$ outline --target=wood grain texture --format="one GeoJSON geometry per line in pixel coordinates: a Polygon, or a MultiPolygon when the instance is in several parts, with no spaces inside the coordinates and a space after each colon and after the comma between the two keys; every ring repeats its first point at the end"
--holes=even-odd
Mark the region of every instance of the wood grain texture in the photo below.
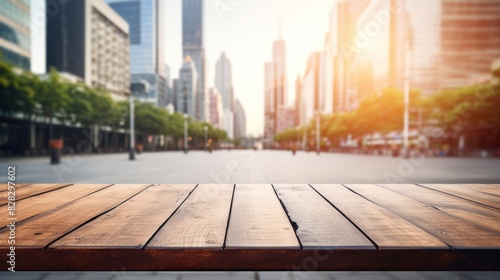
{"type": "Polygon", "coordinates": [[[456,217],[413,199],[375,185],[369,185],[347,184],[345,186],[362,196],[411,222],[435,236],[450,246],[456,249],[470,249],[487,248],[496,249],[500,248],[500,235],[475,224],[456,217]]]}
{"type": "MultiPolygon", "coordinates": [[[[77,184],[79,185],[74,185],[31,197],[16,202],[16,214],[17,222],[24,220],[49,210],[54,209],[68,203],[102,189],[111,185],[107,184],[77,184]]],[[[7,219],[8,214],[6,210],[1,213],[2,218],[7,219]]],[[[1,229],[7,225],[0,225],[1,229]]]]}
{"type": "Polygon", "coordinates": [[[421,185],[432,189],[450,194],[468,200],[492,207],[500,210],[500,197],[498,196],[469,189],[457,187],[456,185],[434,184],[421,184],[421,185]]]}
{"type": "Polygon", "coordinates": [[[313,189],[308,185],[304,184],[284,185],[273,185],[279,198],[283,204],[291,221],[296,224],[296,233],[301,243],[303,249],[316,249],[320,248],[325,249],[375,249],[376,247],[348,220],[313,189]]]}
{"type": "MultiPolygon", "coordinates": [[[[26,220],[16,224],[16,248],[44,248],[52,242],[92,219],[113,208],[149,186],[145,185],[114,185],[75,201],[67,204],[62,207],[45,212],[31,219],[26,220]]],[[[0,239],[6,240],[9,233],[9,229],[5,228],[0,231],[0,239]]],[[[0,248],[7,246],[2,243],[0,248]]]]}
{"type": "Polygon", "coordinates": [[[490,229],[500,234],[500,211],[466,200],[461,199],[455,196],[448,195],[444,193],[435,191],[421,186],[410,184],[384,184],[380,186],[395,192],[417,200],[429,206],[454,216],[482,226],[490,229]]]}
{"type": "MultiPolygon", "coordinates": [[[[19,189],[16,189],[15,194],[16,201],[17,201],[44,193],[56,190],[65,187],[72,185],[70,184],[31,184],[19,189]]],[[[0,193],[0,205],[4,205],[7,204],[8,192],[4,192],[0,193]]]]}
{"type": "Polygon", "coordinates": [[[184,201],[195,187],[193,183],[192,185],[153,185],[114,209],[90,222],[60,239],[50,246],[51,249],[76,248],[143,248],[147,242],[160,227],[184,201]]]}
{"type": "MultiPolygon", "coordinates": [[[[8,191],[7,184],[0,184],[0,193],[8,191]]],[[[17,189],[28,186],[29,185],[31,184],[17,184],[16,182],[15,187],[15,189],[17,189]]]]}
{"type": "Polygon", "coordinates": [[[379,249],[445,249],[449,247],[438,239],[410,222],[380,206],[354,193],[340,184],[313,184],[312,187],[316,190],[335,206],[375,242],[379,249]]]}
{"type": "MultiPolygon", "coordinates": [[[[326,279],[314,277],[309,278],[299,270],[330,271],[416,271],[433,271],[440,270],[449,271],[478,270],[496,271],[500,270],[500,251],[486,249],[478,250],[337,250],[175,250],[102,249],[98,250],[72,249],[58,250],[17,249],[16,254],[19,261],[16,268],[24,270],[45,271],[49,270],[94,271],[130,271],[134,270],[147,271],[179,271],[183,270],[210,271],[225,271],[230,270],[259,271],[263,270],[294,271],[295,279],[326,279]]],[[[127,276],[136,276],[129,278],[140,279],[157,279],[158,277],[142,277],[132,274],[123,273],[127,276]]],[[[8,262],[0,262],[0,270],[7,270],[8,262]]],[[[286,273],[280,273],[277,279],[290,279],[286,273]]],[[[201,271],[199,277],[191,277],[187,279],[207,279],[201,271]]],[[[340,277],[340,279],[359,279],[355,274],[352,278],[340,277]]],[[[233,279],[233,277],[215,277],[215,279],[233,279]]],[[[381,279],[367,276],[360,279],[381,279]]],[[[472,278],[454,277],[459,280],[472,278]]],[[[434,280],[447,278],[431,278],[434,280]]],[[[389,277],[383,279],[398,279],[389,277]]],[[[416,279],[411,277],[407,279],[416,279]]]]}
{"type": "Polygon", "coordinates": [[[271,185],[270,184],[260,185],[254,185],[236,184],[226,240],[226,249],[263,249],[268,248],[291,249],[301,249],[292,227],[271,185]]]}
{"type": "Polygon", "coordinates": [[[465,189],[472,190],[493,195],[500,196],[500,187],[498,186],[491,185],[485,184],[453,184],[453,186],[457,186],[456,187],[465,189]]]}
{"type": "Polygon", "coordinates": [[[147,249],[155,248],[174,249],[207,249],[222,250],[223,248],[232,199],[234,185],[217,185],[199,185],[175,213],[159,231],[155,235],[147,247],[147,249]]]}

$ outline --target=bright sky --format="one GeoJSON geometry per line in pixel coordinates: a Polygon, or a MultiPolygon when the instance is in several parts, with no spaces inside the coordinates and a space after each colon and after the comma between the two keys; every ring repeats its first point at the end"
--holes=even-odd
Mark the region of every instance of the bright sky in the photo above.
{"type": "MultiPolygon", "coordinates": [[[[247,122],[247,134],[261,135],[263,131],[264,115],[264,63],[272,58],[272,42],[279,37],[280,17],[282,22],[282,32],[287,48],[288,98],[289,104],[294,100],[295,80],[298,74],[303,74],[309,54],[322,49],[325,35],[328,29],[330,11],[337,0],[205,0],[205,45],[207,61],[207,84],[210,88],[214,85],[215,65],[222,50],[226,52],[233,66],[233,84],[235,91],[235,97],[239,99],[246,110],[247,122]],[[223,12],[215,7],[231,7],[223,12]]],[[[181,29],[181,0],[165,0],[165,25],[165,61],[171,68],[172,78],[176,78],[182,61],[181,29]]],[[[45,0],[32,0],[32,6],[32,43],[32,70],[37,73],[45,71],[45,28],[43,24],[39,24],[45,0]]]]}

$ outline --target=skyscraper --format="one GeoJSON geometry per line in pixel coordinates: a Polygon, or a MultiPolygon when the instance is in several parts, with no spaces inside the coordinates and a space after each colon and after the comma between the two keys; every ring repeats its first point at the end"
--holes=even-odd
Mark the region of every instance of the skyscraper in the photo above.
{"type": "Polygon", "coordinates": [[[0,51],[2,60],[6,61],[17,67],[27,70],[30,70],[31,52],[31,47],[30,12],[30,1],[14,0],[9,1],[0,1],[0,51]]]}
{"type": "Polygon", "coordinates": [[[184,60],[183,64],[179,72],[179,78],[177,82],[176,89],[176,98],[177,104],[176,109],[178,113],[187,114],[190,118],[196,119],[196,109],[197,100],[199,96],[198,88],[198,80],[199,82],[197,71],[194,63],[188,55],[184,60]]]}
{"type": "Polygon", "coordinates": [[[270,140],[278,131],[278,127],[283,127],[283,125],[279,125],[280,121],[284,121],[288,118],[279,112],[283,112],[287,104],[287,87],[286,64],[286,46],[285,42],[281,37],[281,31],[280,33],[280,38],[273,43],[272,54],[272,61],[265,63],[265,90],[264,94],[265,96],[264,137],[270,140]]]}
{"type": "Polygon", "coordinates": [[[232,69],[231,64],[226,54],[223,52],[220,57],[216,62],[215,83],[215,87],[221,95],[222,99],[223,109],[223,114],[224,124],[223,129],[227,132],[229,137],[233,139],[234,121],[234,91],[232,81],[232,69]]]}
{"type": "MultiPolygon", "coordinates": [[[[59,12],[47,17],[46,40],[46,57],[47,71],[52,67],[61,72],[66,72],[82,78],[87,85],[103,89],[110,93],[116,98],[122,98],[130,92],[129,47],[129,28],[128,23],[102,0],[83,0],[79,1],[71,1],[59,6],[59,12]]],[[[51,8],[52,1],[47,1],[47,9],[51,8]]]]}
{"type": "Polygon", "coordinates": [[[224,124],[223,123],[223,109],[222,98],[219,92],[215,88],[211,88],[209,92],[210,96],[210,123],[215,127],[221,129],[223,129],[224,124]]]}
{"type": "Polygon", "coordinates": [[[234,137],[236,138],[240,137],[241,138],[246,136],[246,114],[244,108],[241,103],[238,99],[235,99],[234,108],[235,119],[234,124],[234,137]]]}
{"type": "Polygon", "coordinates": [[[205,59],[203,21],[203,0],[182,0],[182,33],[183,57],[191,57],[196,67],[198,75],[198,85],[199,99],[197,102],[197,110],[196,119],[201,120],[209,120],[208,98],[208,94],[206,94],[205,81],[205,59]]]}
{"type": "Polygon", "coordinates": [[[122,17],[128,22],[130,30],[130,70],[132,83],[144,80],[148,82],[150,86],[150,90],[147,97],[141,96],[140,99],[157,105],[164,108],[167,104],[167,86],[166,82],[167,75],[164,60],[164,1],[158,0],[107,0],[110,6],[122,17]]]}
{"type": "Polygon", "coordinates": [[[348,1],[338,1],[336,5],[333,9],[330,15],[330,30],[329,30],[334,56],[334,65],[333,102],[333,112],[342,112],[350,110],[355,102],[355,74],[353,67],[358,54],[358,49],[356,48],[355,39],[357,31],[357,22],[364,10],[366,6],[370,1],[368,0],[352,0],[348,1]]]}
{"type": "Polygon", "coordinates": [[[441,0],[442,5],[441,10],[440,57],[440,87],[445,89],[461,87],[478,81],[486,78],[490,76],[492,62],[500,56],[500,1],[494,0],[465,0],[461,1],[441,0]]]}

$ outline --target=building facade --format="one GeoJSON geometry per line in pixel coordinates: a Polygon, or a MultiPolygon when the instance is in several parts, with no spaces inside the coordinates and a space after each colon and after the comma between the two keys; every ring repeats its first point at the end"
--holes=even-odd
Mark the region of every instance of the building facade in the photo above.
{"type": "Polygon", "coordinates": [[[158,0],[107,0],[108,4],[129,24],[130,36],[130,66],[131,82],[136,83],[142,80],[148,82],[150,86],[150,90],[146,96],[137,96],[142,100],[152,103],[163,108],[168,104],[167,95],[167,75],[164,60],[164,1],[158,0]]]}
{"type": "Polygon", "coordinates": [[[213,126],[217,128],[222,129],[224,128],[223,115],[223,106],[222,97],[219,92],[215,88],[211,88],[209,92],[210,96],[210,122],[213,126]]]}
{"type": "Polygon", "coordinates": [[[199,99],[197,105],[197,110],[196,119],[203,121],[209,121],[208,94],[206,94],[206,83],[205,85],[206,74],[205,67],[206,67],[204,43],[204,18],[203,14],[204,8],[202,0],[182,0],[182,35],[183,57],[190,56],[195,65],[198,75],[198,85],[199,99]]]}
{"type": "Polygon", "coordinates": [[[282,39],[280,33],[280,38],[273,43],[272,54],[272,60],[265,63],[264,94],[265,105],[264,116],[264,137],[269,142],[275,134],[280,132],[279,127],[282,127],[278,124],[280,121],[280,112],[287,107],[287,84],[286,61],[286,42],[282,39]]]}
{"type": "Polygon", "coordinates": [[[316,112],[319,111],[320,106],[319,97],[320,77],[319,73],[321,60],[321,52],[313,52],[309,57],[305,73],[301,83],[302,87],[301,92],[300,109],[299,107],[300,115],[300,125],[304,125],[314,118],[316,112]]]}
{"type": "Polygon", "coordinates": [[[195,64],[189,56],[185,58],[185,59],[181,68],[179,72],[179,77],[176,81],[176,99],[177,103],[176,107],[176,111],[182,114],[187,114],[191,119],[196,119],[197,99],[199,98],[198,85],[198,75],[195,64]]]}
{"type": "Polygon", "coordinates": [[[450,89],[465,86],[486,78],[490,76],[492,62],[500,56],[500,1],[494,0],[465,0],[461,1],[441,0],[441,20],[440,65],[440,89],[450,89]]]}
{"type": "Polygon", "coordinates": [[[232,80],[232,68],[231,63],[224,51],[220,56],[216,63],[215,80],[215,87],[220,94],[222,99],[223,109],[223,129],[227,132],[229,137],[233,139],[234,123],[234,90],[232,80]]]}
{"type": "Polygon", "coordinates": [[[237,138],[242,138],[246,137],[246,114],[243,106],[239,100],[235,98],[234,109],[234,137],[237,138]]]}
{"type": "Polygon", "coordinates": [[[6,1],[0,1],[0,47],[1,59],[21,69],[30,70],[31,64],[31,44],[30,13],[30,1],[22,0],[8,0],[6,1]]]}
{"type": "Polygon", "coordinates": [[[102,89],[112,94],[115,99],[122,99],[130,93],[129,31],[128,23],[102,0],[83,0],[81,1],[69,1],[64,5],[60,5],[60,11],[51,17],[47,17],[46,42],[46,59],[47,71],[52,67],[61,72],[66,72],[82,78],[87,85],[102,89]]]}

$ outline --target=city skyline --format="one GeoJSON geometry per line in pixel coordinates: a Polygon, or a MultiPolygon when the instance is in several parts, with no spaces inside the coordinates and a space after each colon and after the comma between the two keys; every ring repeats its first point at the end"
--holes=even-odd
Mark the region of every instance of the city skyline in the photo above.
{"type": "MultiPolygon", "coordinates": [[[[264,0],[256,1],[245,1],[222,14],[214,7],[213,3],[207,2],[205,10],[205,36],[207,88],[213,87],[216,61],[219,57],[221,52],[226,52],[231,59],[233,67],[233,80],[235,96],[245,107],[247,118],[247,133],[255,136],[263,134],[264,114],[264,101],[263,94],[264,88],[262,75],[258,75],[262,69],[262,63],[271,58],[269,47],[279,36],[279,22],[281,17],[283,38],[287,44],[287,52],[289,56],[297,59],[287,61],[287,74],[293,77],[303,71],[309,53],[314,50],[321,50],[323,43],[323,39],[328,27],[328,13],[334,2],[315,0],[304,7],[303,0],[287,1],[285,5],[278,3],[270,5],[264,0]],[[254,22],[255,15],[260,15],[259,21],[254,22]]],[[[165,62],[172,70],[172,83],[182,65],[182,0],[175,0],[165,2],[165,62]]],[[[34,72],[42,73],[44,64],[44,52],[40,51],[40,45],[44,40],[43,25],[33,32],[32,63],[34,72]]],[[[40,18],[40,12],[45,16],[44,0],[31,0],[32,25],[39,21],[32,17],[40,18]]],[[[290,104],[294,99],[294,90],[288,90],[288,100],[290,104]]],[[[295,81],[289,77],[287,87],[293,89],[295,81]]]]}

